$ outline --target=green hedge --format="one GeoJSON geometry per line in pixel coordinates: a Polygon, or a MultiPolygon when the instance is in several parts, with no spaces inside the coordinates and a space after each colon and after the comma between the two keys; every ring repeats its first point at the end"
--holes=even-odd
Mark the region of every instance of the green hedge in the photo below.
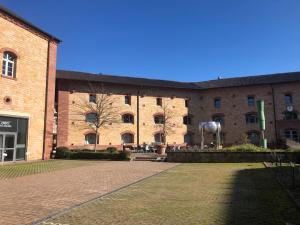
{"type": "Polygon", "coordinates": [[[270,151],[269,149],[265,149],[252,144],[244,144],[240,145],[236,145],[229,147],[224,148],[219,151],[241,152],[257,152],[270,151]]]}
{"type": "Polygon", "coordinates": [[[60,147],[56,149],[55,158],[58,159],[80,159],[99,160],[114,160],[118,161],[125,160],[129,160],[130,158],[130,152],[126,151],[118,152],[103,152],[83,151],[72,151],[65,147],[60,147]]]}

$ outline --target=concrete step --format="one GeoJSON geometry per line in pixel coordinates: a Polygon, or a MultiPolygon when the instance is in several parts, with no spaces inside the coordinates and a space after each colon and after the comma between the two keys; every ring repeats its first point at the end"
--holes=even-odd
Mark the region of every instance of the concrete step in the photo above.
{"type": "Polygon", "coordinates": [[[165,161],[165,157],[144,157],[140,156],[139,157],[135,157],[134,156],[133,161],[165,161]]]}

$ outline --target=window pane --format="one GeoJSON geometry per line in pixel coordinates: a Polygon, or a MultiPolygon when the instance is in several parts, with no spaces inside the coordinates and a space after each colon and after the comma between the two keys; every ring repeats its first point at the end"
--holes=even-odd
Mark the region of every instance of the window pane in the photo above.
{"type": "Polygon", "coordinates": [[[86,115],[86,122],[91,123],[95,123],[97,120],[97,114],[95,113],[90,113],[86,115]]]}
{"type": "Polygon", "coordinates": [[[96,103],[96,95],[92,94],[90,94],[89,97],[89,102],[94,103],[96,103]]]}
{"type": "Polygon", "coordinates": [[[285,103],[288,105],[292,104],[292,95],[288,94],[286,94],[285,97],[285,103]]]}
{"type": "Polygon", "coordinates": [[[86,135],[85,140],[86,138],[86,144],[95,144],[96,142],[96,134],[90,134],[86,135]]]}
{"type": "Polygon", "coordinates": [[[26,144],[27,134],[27,128],[28,120],[26,119],[18,119],[18,129],[17,144],[26,144]]]}
{"type": "Polygon", "coordinates": [[[133,143],[134,142],[133,139],[133,135],[129,133],[124,134],[122,135],[122,139],[123,143],[133,143]]]}
{"type": "Polygon", "coordinates": [[[221,100],[220,99],[216,99],[215,98],[214,103],[215,108],[220,108],[221,106],[221,100]]]}
{"type": "Polygon", "coordinates": [[[255,101],[254,97],[250,96],[248,98],[248,106],[254,106],[255,105],[255,101]]]}
{"type": "Polygon", "coordinates": [[[26,153],[25,148],[17,148],[16,151],[16,160],[25,160],[25,151],[26,153]]]}

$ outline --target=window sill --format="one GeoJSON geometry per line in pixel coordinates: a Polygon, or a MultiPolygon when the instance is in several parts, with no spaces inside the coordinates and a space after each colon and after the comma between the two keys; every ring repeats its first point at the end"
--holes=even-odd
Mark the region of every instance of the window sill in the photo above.
{"type": "Polygon", "coordinates": [[[17,81],[17,78],[3,75],[1,75],[1,78],[10,79],[8,80],[13,80],[17,81]]]}

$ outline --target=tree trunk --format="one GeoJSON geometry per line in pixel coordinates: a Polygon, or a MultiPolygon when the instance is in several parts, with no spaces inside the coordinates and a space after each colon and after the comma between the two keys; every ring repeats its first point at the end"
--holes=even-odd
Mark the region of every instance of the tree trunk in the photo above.
{"type": "Polygon", "coordinates": [[[98,140],[98,127],[96,130],[96,139],[94,147],[94,152],[96,152],[98,140]]]}

